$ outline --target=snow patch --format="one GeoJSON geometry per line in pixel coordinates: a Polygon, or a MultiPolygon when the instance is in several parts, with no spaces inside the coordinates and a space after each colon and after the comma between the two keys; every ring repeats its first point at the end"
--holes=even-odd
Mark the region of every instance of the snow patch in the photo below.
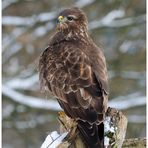
{"type": "Polygon", "coordinates": [[[60,144],[67,134],[67,132],[62,134],[63,135],[61,135],[57,133],[59,132],[55,131],[53,132],[47,136],[45,140],[41,146],[41,148],[48,148],[46,147],[51,148],[55,148],[60,144]]]}

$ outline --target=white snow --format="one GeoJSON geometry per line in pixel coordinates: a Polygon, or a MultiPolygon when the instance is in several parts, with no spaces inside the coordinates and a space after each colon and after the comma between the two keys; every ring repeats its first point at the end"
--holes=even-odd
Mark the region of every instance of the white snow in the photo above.
{"type": "Polygon", "coordinates": [[[103,19],[93,21],[89,23],[89,29],[93,29],[104,26],[108,26],[117,18],[122,18],[125,14],[124,10],[114,10],[110,12],[102,18],[103,19]]]}
{"type": "MultiPolygon", "coordinates": [[[[104,121],[104,129],[105,135],[107,135],[105,134],[112,132],[110,133],[115,133],[115,127],[113,125],[111,121],[111,117],[106,117],[104,121]]],[[[106,148],[109,146],[109,137],[105,136],[104,139],[104,143],[105,147],[106,148]]]]}
{"type": "Polygon", "coordinates": [[[127,118],[128,118],[128,122],[133,123],[146,123],[146,116],[142,115],[128,115],[127,118]]]}
{"type": "Polygon", "coordinates": [[[109,100],[109,104],[108,106],[122,110],[123,110],[134,107],[139,106],[141,106],[146,104],[146,96],[141,96],[139,92],[135,93],[133,93],[129,95],[125,96],[120,96],[111,100],[110,102],[109,100]]]}
{"type": "Polygon", "coordinates": [[[110,122],[111,118],[110,117],[106,117],[104,121],[104,131],[105,133],[110,130],[110,124],[111,120],[110,122]]]}
{"type": "Polygon", "coordinates": [[[2,88],[2,93],[6,96],[10,98],[14,101],[19,103],[33,108],[45,109],[54,110],[52,111],[57,111],[61,110],[61,108],[56,100],[46,100],[42,98],[38,98],[30,96],[25,95],[18,92],[10,88],[5,85],[3,85],[2,88]]]}
{"type": "Polygon", "coordinates": [[[32,26],[35,22],[33,17],[26,17],[12,16],[3,16],[2,19],[2,24],[5,25],[10,25],[17,26],[15,25],[20,26],[20,25],[27,26],[32,26]]]}
{"type": "Polygon", "coordinates": [[[67,134],[67,132],[62,134],[63,135],[61,135],[57,133],[59,132],[55,131],[53,132],[47,136],[45,140],[41,146],[41,148],[55,148],[60,144],[67,134]]]}
{"type": "Polygon", "coordinates": [[[84,7],[88,5],[89,5],[95,1],[96,0],[80,0],[74,4],[76,5],[76,6],[80,8],[84,7]]]}
{"type": "Polygon", "coordinates": [[[6,81],[6,86],[7,86],[12,89],[12,88],[15,89],[21,89],[22,90],[29,89],[36,84],[39,80],[39,75],[37,74],[35,74],[33,75],[28,78],[20,79],[22,78],[15,78],[7,82],[6,81]]]}
{"type": "Polygon", "coordinates": [[[105,136],[104,139],[104,144],[105,148],[107,148],[109,145],[109,138],[105,136]]]}
{"type": "MultiPolygon", "coordinates": [[[[9,86],[3,84],[2,87],[2,91],[3,95],[7,96],[8,97],[14,101],[24,105],[29,106],[35,108],[47,109],[57,111],[61,110],[61,108],[56,100],[50,100],[52,99],[46,100],[42,98],[39,98],[25,95],[15,90],[8,86],[17,87],[17,82],[15,86],[13,82],[12,85],[10,83],[9,86]]],[[[111,100],[110,102],[109,100],[109,104],[108,106],[122,110],[124,110],[132,107],[141,106],[146,104],[146,96],[141,96],[140,93],[135,93],[125,96],[121,96],[111,100]]],[[[26,82],[26,85],[28,86],[31,84],[28,82],[26,82]]],[[[35,78],[35,82],[36,80],[36,75],[33,79],[35,78]]],[[[21,85],[20,86],[21,88],[21,85]]],[[[24,86],[25,88],[25,85],[24,86]]]]}

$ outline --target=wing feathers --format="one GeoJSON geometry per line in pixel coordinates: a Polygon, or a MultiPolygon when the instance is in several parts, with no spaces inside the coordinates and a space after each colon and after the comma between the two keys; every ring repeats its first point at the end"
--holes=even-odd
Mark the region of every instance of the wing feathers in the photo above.
{"type": "MultiPolygon", "coordinates": [[[[72,49],[69,45],[69,47],[63,49],[59,49],[59,54],[56,50],[56,53],[49,49],[44,52],[40,59],[40,78],[42,83],[49,83],[48,87],[50,87],[50,89],[56,97],[57,98],[58,98],[61,105],[64,109],[66,113],[72,117],[93,123],[94,122],[99,118],[99,122],[103,119],[102,115],[104,111],[104,99],[102,96],[102,85],[101,81],[99,81],[98,77],[98,73],[95,73],[95,69],[92,69],[91,63],[89,57],[83,52],[79,49],[75,48],[76,49],[72,49]]],[[[104,65],[100,65],[101,70],[102,69],[104,65]]]]}

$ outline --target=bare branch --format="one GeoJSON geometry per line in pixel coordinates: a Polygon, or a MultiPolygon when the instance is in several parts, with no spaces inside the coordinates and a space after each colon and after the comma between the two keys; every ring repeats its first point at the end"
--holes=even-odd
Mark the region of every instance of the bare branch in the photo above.
{"type": "Polygon", "coordinates": [[[14,101],[19,103],[33,108],[44,109],[56,111],[62,110],[61,109],[57,101],[51,100],[47,100],[40,98],[33,97],[25,95],[22,94],[12,89],[11,89],[5,85],[2,86],[2,91],[3,95],[7,96],[8,97],[14,101]]]}
{"type": "Polygon", "coordinates": [[[33,86],[39,81],[38,74],[36,74],[28,78],[23,79],[15,78],[5,83],[6,85],[7,86],[12,89],[16,89],[27,90],[31,88],[33,86]]]}
{"type": "Polygon", "coordinates": [[[109,102],[109,106],[112,107],[114,107],[118,109],[123,110],[134,107],[139,106],[145,105],[146,103],[146,98],[145,96],[141,96],[140,93],[135,93],[125,96],[121,96],[113,99],[109,102]]]}
{"type": "MultiPolygon", "coordinates": [[[[38,15],[34,15],[29,17],[25,17],[13,16],[3,16],[2,19],[2,24],[5,25],[20,26],[32,26],[37,23],[40,22],[48,22],[50,17],[50,21],[54,19],[56,17],[57,13],[58,12],[44,12],[46,13],[42,13],[38,15]]],[[[89,5],[95,1],[96,0],[80,0],[73,5],[77,6],[81,7],[81,8],[86,6],[89,5]]]]}
{"type": "Polygon", "coordinates": [[[117,18],[119,18],[119,15],[113,17],[107,21],[106,17],[109,18],[107,17],[111,14],[107,14],[105,17],[100,20],[96,20],[89,23],[89,29],[92,30],[98,28],[106,27],[113,28],[117,28],[129,26],[135,24],[140,24],[145,22],[146,20],[146,16],[145,14],[135,17],[126,18],[122,19],[114,20],[117,18]]]}
{"type": "MultiPolygon", "coordinates": [[[[51,100],[47,100],[40,98],[33,97],[22,94],[10,88],[6,85],[3,85],[2,87],[2,91],[3,95],[7,96],[8,97],[14,101],[27,106],[34,108],[38,108],[56,111],[62,110],[61,109],[57,101],[51,100]]],[[[141,106],[146,104],[146,97],[144,96],[140,96],[140,93],[135,93],[128,95],[123,97],[123,96],[113,99],[109,102],[109,106],[114,107],[118,108],[116,109],[124,110],[132,107],[141,106]]]]}

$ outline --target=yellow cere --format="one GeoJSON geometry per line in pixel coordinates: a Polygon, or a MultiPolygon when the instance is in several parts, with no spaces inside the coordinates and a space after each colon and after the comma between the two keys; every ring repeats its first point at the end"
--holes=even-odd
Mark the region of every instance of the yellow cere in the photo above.
{"type": "Polygon", "coordinates": [[[63,16],[59,16],[58,19],[60,21],[61,21],[65,18],[63,16]]]}

